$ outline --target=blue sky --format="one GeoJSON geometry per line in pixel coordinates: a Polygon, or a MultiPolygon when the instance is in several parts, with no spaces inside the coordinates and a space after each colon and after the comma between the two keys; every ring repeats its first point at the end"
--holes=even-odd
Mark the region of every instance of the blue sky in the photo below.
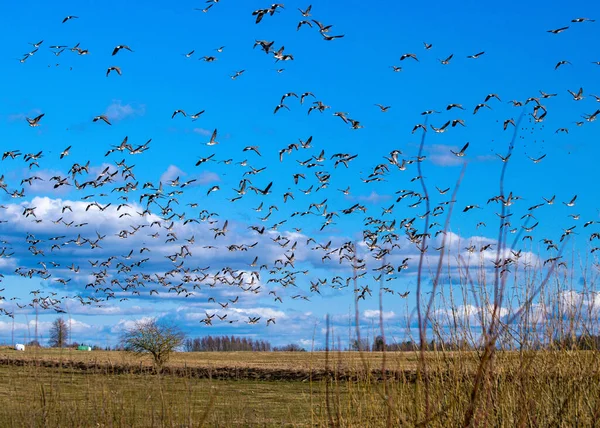
{"type": "MultiPolygon", "coordinates": [[[[153,1],[121,4],[117,2],[10,3],[2,6],[0,31],[6,41],[1,60],[4,77],[0,94],[0,128],[3,152],[18,149],[24,154],[44,152],[31,171],[22,156],[0,162],[9,191],[25,189],[25,198],[2,197],[0,234],[11,257],[0,257],[3,278],[0,305],[14,316],[16,337],[30,335],[33,307],[16,307],[31,302],[30,290],[41,289],[40,297],[63,298],[46,311],[40,309],[41,331],[57,316],[54,307],[67,311],[74,324],[73,337],[80,341],[114,344],[120,328],[141,317],[156,316],[176,319],[189,335],[232,334],[261,336],[276,344],[322,342],[323,317],[328,312],[345,333],[353,306],[352,287],[330,287],[333,278],[353,275],[347,262],[321,261],[324,251],[311,249],[332,240],[331,249],[362,240],[366,217],[396,222],[399,247],[387,258],[396,268],[408,256],[408,268],[389,282],[396,293],[412,292],[406,300],[387,292],[384,301],[386,327],[397,340],[404,340],[414,323],[417,250],[405,240],[401,220],[425,214],[425,201],[411,209],[416,197],[395,202],[401,188],[422,193],[415,162],[400,170],[383,158],[400,149],[399,161],[416,159],[423,131],[410,132],[416,124],[427,123],[422,165],[432,207],[451,198],[434,190],[454,187],[463,165],[467,163],[450,226],[450,276],[460,276],[457,258],[470,245],[495,244],[500,204],[485,203],[499,192],[499,177],[515,128],[502,129],[505,120],[522,117],[507,170],[505,190],[523,198],[512,204],[511,228],[523,233],[521,216],[531,207],[556,194],[556,203],[535,210],[533,241],[517,241],[531,263],[543,271],[542,262],[554,254],[538,241],[544,237],[558,242],[564,229],[576,226],[566,249],[584,259],[594,245],[588,237],[599,229],[595,223],[583,229],[585,222],[599,220],[598,193],[592,174],[596,166],[598,123],[582,119],[600,108],[592,94],[599,95],[600,56],[590,47],[600,34],[597,22],[571,23],[571,18],[598,18],[600,6],[589,3],[548,2],[542,7],[509,1],[496,9],[480,2],[431,2],[426,5],[345,1],[313,2],[311,18],[333,26],[329,34],[345,37],[326,42],[315,26],[295,29],[309,3],[289,2],[256,25],[251,12],[271,5],[255,1],[240,3],[222,0],[203,14],[204,3],[186,1],[171,5],[153,1]],[[194,235],[182,268],[206,267],[207,279],[187,299],[161,289],[158,296],[139,284],[140,296],[131,295],[131,288],[102,303],[84,299],[106,297],[106,292],[84,287],[98,270],[87,261],[118,257],[107,269],[107,282],[127,279],[115,264],[148,259],[138,273],[163,275],[175,265],[164,257],[175,253],[194,235]],[[176,242],[165,243],[169,231],[157,205],[151,205],[152,219],[138,217],[144,183],[161,183],[165,192],[181,190],[169,211],[196,219],[203,208],[219,215],[195,224],[175,219],[176,242]],[[121,178],[101,188],[51,187],[51,176],[67,177],[72,164],[90,161],[91,174],[76,177],[79,183],[96,178],[107,166],[121,178]],[[263,263],[256,294],[225,284],[207,285],[225,267],[245,272],[245,281],[263,263]],[[268,273],[296,241],[294,282],[287,286],[267,280],[285,275],[268,273]],[[540,101],[548,113],[540,124],[532,120],[534,101],[521,108],[507,102],[540,96],[540,91],[557,95],[540,101]],[[96,239],[96,232],[107,236],[98,250],[69,243],[52,252],[53,237],[96,239]],[[327,211],[339,213],[322,231],[323,215],[290,216],[326,199],[327,211]],[[294,61],[278,61],[253,45],[255,40],[275,41],[274,48],[293,55],[294,61]],[[242,177],[261,189],[273,181],[270,195],[260,196],[251,191],[232,203],[242,177]],[[152,140],[143,154],[104,153],[127,137],[133,148],[152,140]],[[129,206],[117,211],[119,193],[111,190],[138,181],[138,189],[127,194],[129,206]],[[45,262],[49,279],[18,277],[14,269],[39,268],[45,262]],[[292,152],[279,161],[279,151],[312,135],[312,148],[292,152]],[[293,95],[285,100],[287,108],[272,114],[283,94],[313,92],[302,105],[293,95]],[[378,164],[389,165],[380,182],[363,182],[378,164]],[[210,328],[199,321],[215,312],[239,322],[214,322],[210,328]],[[353,130],[332,113],[345,112],[365,128],[353,130]],[[141,223],[149,226],[125,240],[114,235],[141,223]],[[338,152],[356,156],[346,168],[329,158],[338,152]],[[439,134],[431,129],[456,118],[466,122],[439,134]],[[33,255],[26,233],[33,233],[45,255],[33,255]],[[248,226],[270,227],[285,220],[277,229],[258,236],[248,226]],[[322,113],[306,111],[316,99],[331,107],[322,113]],[[182,190],[167,184],[179,175],[181,181],[198,180],[182,190]],[[331,176],[328,187],[320,190],[315,170],[331,176]],[[136,178],[125,178],[116,163],[124,159],[136,178]],[[230,227],[225,237],[214,238],[210,228],[222,228],[226,219],[230,227]],[[309,288],[318,278],[329,280],[318,295],[309,288]],[[25,207],[35,207],[39,224],[21,214],[25,207]],[[60,218],[88,224],[77,228],[51,222],[60,218]],[[259,243],[245,251],[228,251],[227,245],[259,243]],[[189,115],[206,110],[196,121],[172,113],[181,108],[189,115]],[[25,118],[43,114],[38,127],[28,127],[25,118]],[[475,115],[472,110],[493,92],[502,100],[491,98],[475,115]],[[279,234],[291,241],[285,249],[272,240],[279,234]],[[341,213],[358,202],[367,212],[341,213]],[[127,45],[133,50],[110,55],[116,45],[127,45]],[[244,176],[250,167],[236,164],[243,161],[263,172],[244,176]],[[40,176],[33,186],[21,185],[22,178],[40,176]],[[583,89],[584,98],[576,102],[568,92],[583,89]],[[42,46],[23,62],[18,61],[40,41],[42,46]],[[51,45],[68,46],[58,57],[52,53],[51,45]],[[81,56],[69,49],[77,44],[90,53],[81,56]],[[450,150],[459,151],[469,141],[465,157],[456,157],[450,150]],[[218,145],[205,145],[216,128],[218,145]],[[91,118],[106,114],[112,126],[91,118]],[[87,204],[113,205],[102,212],[87,204]],[[314,169],[296,163],[313,158],[314,169]],[[195,167],[196,160],[214,155],[210,161],[195,167]],[[70,145],[70,155],[60,161],[59,154],[70,145]],[[418,60],[399,58],[405,53],[416,53],[418,60]],[[254,316],[262,317],[256,326],[245,323],[254,316]],[[243,148],[258,145],[261,156],[243,148]],[[465,110],[445,108],[452,103],[462,104],[465,110]],[[224,309],[217,304],[241,297],[224,309]],[[295,184],[292,175],[299,173],[306,177],[295,184]],[[558,35],[547,30],[570,26],[558,35]],[[271,204],[278,208],[263,222],[271,204]],[[483,207],[463,213],[467,204],[483,207]],[[66,268],[72,264],[81,267],[77,274],[66,268]],[[217,57],[213,63],[199,60],[204,56],[217,57]],[[577,195],[575,207],[563,205],[577,195]],[[123,75],[106,70],[118,65],[123,75]],[[425,110],[436,110],[442,113],[422,116],[425,110]],[[326,161],[314,161],[324,149],[326,161]],[[268,318],[276,318],[276,325],[265,326],[268,318]],[[486,52],[476,60],[466,57],[480,52],[486,52]],[[62,212],[63,205],[71,205],[73,212],[62,212]],[[68,14],[79,17],[61,24],[68,14]],[[77,296],[93,304],[81,306],[77,296]],[[392,107],[384,113],[375,104],[392,107]],[[295,197],[283,203],[286,191],[295,197]],[[392,214],[381,214],[394,203],[392,214]],[[529,160],[546,155],[538,164],[529,160]],[[452,54],[448,65],[439,62],[452,54]],[[263,212],[252,210],[263,202],[263,212]],[[258,267],[248,266],[258,256],[258,267]],[[338,191],[350,187],[349,196],[338,191]],[[152,250],[139,255],[142,246],[152,250]],[[149,225],[158,219],[162,227],[149,225]]],[[[367,331],[377,315],[377,262],[362,243],[358,246],[369,267],[359,286],[370,285],[374,296],[361,302],[361,319],[367,331]]],[[[0,340],[11,341],[13,319],[0,317],[0,340]]],[[[484,270],[490,271],[495,252],[485,256],[484,270]]],[[[175,285],[181,283],[181,271],[169,280],[175,285]]],[[[418,216],[415,226],[420,233],[424,223],[418,216]]],[[[445,214],[431,219],[444,225],[445,214]]],[[[435,251],[426,260],[435,265],[435,251]]]]}

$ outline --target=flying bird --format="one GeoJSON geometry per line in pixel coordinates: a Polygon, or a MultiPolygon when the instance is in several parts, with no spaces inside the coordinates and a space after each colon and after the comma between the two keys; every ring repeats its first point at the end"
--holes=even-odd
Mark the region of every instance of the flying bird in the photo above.
{"type": "Polygon", "coordinates": [[[569,28],[569,26],[565,26],[557,29],[547,30],[547,32],[554,34],[558,34],[565,31],[569,28]]]}
{"type": "Polygon", "coordinates": [[[466,150],[469,146],[469,142],[467,142],[462,148],[459,152],[456,152],[452,150],[450,150],[455,156],[460,157],[466,156],[465,155],[466,150]]]}
{"type": "MultiPolygon", "coordinates": [[[[129,46],[125,45],[118,45],[113,49],[112,54],[112,56],[116,55],[119,51],[123,49],[133,52],[131,48],[129,46]]],[[[192,52],[193,54],[193,51],[192,52]]]]}
{"type": "Polygon", "coordinates": [[[440,59],[437,60],[443,65],[447,65],[449,64],[451,59],[453,58],[453,54],[450,54],[447,58],[442,60],[440,59]]]}
{"type": "Polygon", "coordinates": [[[466,58],[472,59],[476,59],[480,57],[486,53],[483,51],[481,52],[479,52],[473,55],[466,56],[468,57],[466,58]]]}
{"type": "Polygon", "coordinates": [[[572,64],[568,61],[566,60],[562,60],[560,61],[555,65],[554,69],[556,70],[561,66],[567,64],[571,65],[572,64]]]}
{"type": "Polygon", "coordinates": [[[122,75],[122,73],[120,67],[116,66],[111,66],[110,68],[109,66],[106,72],[106,76],[107,78],[111,71],[116,71],[118,75],[122,75]]]}
{"type": "Polygon", "coordinates": [[[44,116],[45,114],[43,113],[33,118],[26,118],[27,121],[30,127],[35,127],[39,126],[40,119],[41,120],[44,116]]]}
{"type": "Polygon", "coordinates": [[[312,5],[310,5],[304,10],[303,10],[299,8],[298,9],[303,17],[309,17],[312,15],[310,14],[312,7],[312,5]]]}
{"type": "Polygon", "coordinates": [[[112,125],[109,120],[107,116],[105,115],[97,115],[99,116],[95,116],[92,120],[94,122],[96,122],[100,120],[104,121],[106,124],[111,125],[112,125]]]}
{"type": "Polygon", "coordinates": [[[411,53],[405,53],[407,54],[403,54],[400,58],[400,61],[402,61],[408,58],[411,58],[418,62],[419,61],[416,55],[417,54],[411,53]]]}

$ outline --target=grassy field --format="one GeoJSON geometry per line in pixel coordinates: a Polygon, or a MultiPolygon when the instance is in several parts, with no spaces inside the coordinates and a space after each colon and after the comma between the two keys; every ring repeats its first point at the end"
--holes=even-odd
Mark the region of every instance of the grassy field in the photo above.
{"type": "MultiPolygon", "coordinates": [[[[326,362],[326,352],[198,352],[179,352],[173,354],[168,365],[181,367],[186,366],[239,367],[269,368],[310,370],[312,368],[325,368],[326,362]]],[[[113,351],[99,351],[87,352],[70,349],[27,348],[27,352],[19,352],[7,347],[0,348],[0,358],[15,358],[53,360],[65,360],[122,364],[139,364],[141,359],[130,353],[113,351]]],[[[363,359],[358,352],[351,352],[335,353],[331,352],[328,358],[346,367],[350,368],[363,364],[363,359]]],[[[413,353],[387,353],[388,360],[393,361],[405,368],[416,368],[417,356],[413,353]]],[[[369,365],[380,367],[384,353],[375,352],[363,353],[363,355],[369,365]]],[[[144,364],[151,365],[151,360],[145,359],[144,364]]]]}
{"type": "MultiPolygon", "coordinates": [[[[478,354],[429,352],[426,376],[383,381],[364,375],[364,367],[381,368],[383,353],[365,353],[363,361],[358,353],[331,353],[327,362],[324,353],[217,353],[175,354],[169,365],[183,367],[247,367],[310,371],[330,367],[332,376],[316,381],[309,376],[303,381],[272,381],[241,379],[217,380],[195,378],[191,375],[116,373],[107,368],[104,372],[80,370],[72,367],[44,367],[37,363],[50,360],[75,361],[109,361],[115,364],[140,364],[130,355],[118,352],[83,352],[51,350],[39,350],[23,353],[3,349],[0,356],[4,363],[0,367],[0,426],[175,426],[179,427],[214,426],[461,426],[469,408],[478,354]],[[344,367],[361,375],[354,382],[338,379],[336,368],[344,367]],[[17,359],[30,361],[28,365],[10,364],[17,359]]],[[[597,352],[544,351],[525,353],[498,353],[484,383],[484,391],[475,408],[474,426],[594,426],[600,415],[600,358],[597,352]]],[[[388,354],[386,358],[389,369],[416,370],[417,355],[413,353],[388,354]]]]}

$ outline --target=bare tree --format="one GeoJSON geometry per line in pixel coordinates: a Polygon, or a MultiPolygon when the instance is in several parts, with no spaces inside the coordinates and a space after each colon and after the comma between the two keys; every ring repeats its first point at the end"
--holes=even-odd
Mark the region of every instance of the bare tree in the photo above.
{"type": "Polygon", "coordinates": [[[54,320],[50,329],[49,334],[49,346],[61,348],[66,346],[69,335],[69,327],[65,320],[61,317],[54,320]]]}
{"type": "Polygon", "coordinates": [[[172,352],[184,344],[185,335],[178,327],[171,323],[165,322],[160,322],[155,318],[136,321],[134,326],[124,331],[121,336],[121,345],[127,351],[132,352],[138,355],[151,354],[155,368],[159,373],[169,358],[172,352]]]}

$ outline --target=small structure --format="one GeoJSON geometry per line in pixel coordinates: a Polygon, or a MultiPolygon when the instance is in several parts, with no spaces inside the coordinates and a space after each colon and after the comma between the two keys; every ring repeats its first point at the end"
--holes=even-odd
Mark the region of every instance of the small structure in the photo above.
{"type": "Polygon", "coordinates": [[[14,350],[15,349],[17,351],[25,351],[25,345],[23,344],[15,344],[14,350]]]}
{"type": "Polygon", "coordinates": [[[83,345],[79,345],[77,348],[78,351],[90,351],[92,350],[91,346],[83,345]]]}

